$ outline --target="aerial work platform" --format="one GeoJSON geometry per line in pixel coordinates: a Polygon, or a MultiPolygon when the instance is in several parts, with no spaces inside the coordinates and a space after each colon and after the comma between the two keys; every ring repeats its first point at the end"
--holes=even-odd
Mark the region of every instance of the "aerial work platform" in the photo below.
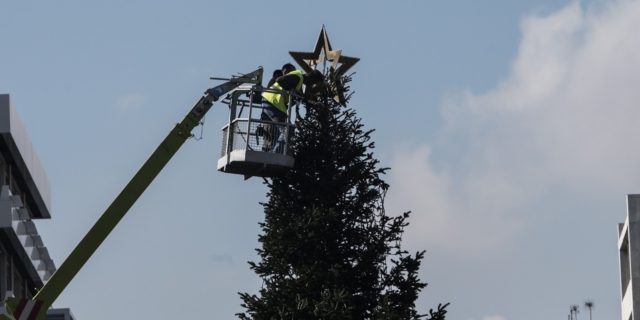
{"type": "Polygon", "coordinates": [[[218,171],[243,175],[247,179],[253,176],[264,177],[272,177],[294,166],[294,159],[290,147],[291,138],[295,129],[295,125],[291,124],[291,111],[296,99],[290,99],[287,116],[284,122],[275,122],[261,119],[262,110],[261,99],[261,93],[267,91],[280,93],[295,97],[295,93],[288,91],[283,91],[263,88],[258,86],[241,86],[228,94],[221,102],[229,105],[229,122],[222,128],[223,134],[221,156],[217,164],[218,171]]]}

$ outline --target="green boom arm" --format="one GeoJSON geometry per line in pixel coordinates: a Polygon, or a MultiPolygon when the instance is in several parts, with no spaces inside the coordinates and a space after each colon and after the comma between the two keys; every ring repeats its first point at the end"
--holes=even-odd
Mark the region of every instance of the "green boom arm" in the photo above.
{"type": "Polygon", "coordinates": [[[178,150],[191,135],[192,130],[196,127],[215,101],[222,95],[227,93],[244,83],[252,83],[261,85],[263,70],[260,68],[250,73],[239,77],[234,77],[227,82],[206,91],[204,96],[200,99],[181,122],[177,124],[130,181],[85,236],[33,299],[8,298],[5,302],[6,310],[8,314],[0,312],[0,320],[9,319],[31,319],[46,320],[46,311],[53,303],[110,233],[178,150]]]}

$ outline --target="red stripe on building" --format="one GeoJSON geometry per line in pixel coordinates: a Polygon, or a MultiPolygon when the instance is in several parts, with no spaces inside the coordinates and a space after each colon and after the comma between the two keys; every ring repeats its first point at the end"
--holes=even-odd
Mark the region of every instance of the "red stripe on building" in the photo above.
{"type": "Polygon", "coordinates": [[[43,303],[43,301],[37,300],[35,300],[35,304],[32,309],[30,314],[27,320],[35,320],[43,303]]]}
{"type": "Polygon", "coordinates": [[[26,305],[29,300],[25,299],[21,299],[17,306],[15,311],[13,313],[14,318],[19,319],[26,305]]]}

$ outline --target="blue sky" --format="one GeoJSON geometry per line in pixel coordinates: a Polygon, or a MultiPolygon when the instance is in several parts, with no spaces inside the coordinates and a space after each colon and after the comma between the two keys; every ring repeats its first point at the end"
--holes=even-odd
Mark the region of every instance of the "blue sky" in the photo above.
{"type": "MultiPolygon", "coordinates": [[[[367,1],[309,3],[277,2],[138,1],[84,2],[3,2],[0,6],[0,93],[10,93],[53,185],[53,219],[36,223],[55,261],[59,265],[175,123],[181,119],[206,88],[214,85],[209,76],[224,77],[263,66],[268,72],[292,60],[286,52],[311,50],[323,23],[334,48],[362,59],[355,67],[353,106],[369,128],[375,128],[376,154],[384,166],[393,167],[386,180],[391,184],[387,209],[390,214],[414,211],[404,244],[411,250],[428,250],[420,277],[429,284],[417,304],[423,313],[440,302],[451,302],[450,318],[469,320],[522,320],[566,317],[569,305],[595,300],[594,319],[620,318],[616,224],[625,220],[625,195],[640,191],[640,152],[632,148],[640,134],[637,125],[640,76],[639,3],[633,0],[581,1],[523,1],[409,1],[398,3],[367,1]]],[[[216,167],[226,109],[216,104],[205,120],[204,140],[187,142],[54,305],[71,308],[79,319],[132,319],[151,318],[228,319],[241,309],[237,292],[257,292],[261,282],[245,262],[256,259],[255,251],[266,191],[260,180],[218,173],[216,167]]]]}

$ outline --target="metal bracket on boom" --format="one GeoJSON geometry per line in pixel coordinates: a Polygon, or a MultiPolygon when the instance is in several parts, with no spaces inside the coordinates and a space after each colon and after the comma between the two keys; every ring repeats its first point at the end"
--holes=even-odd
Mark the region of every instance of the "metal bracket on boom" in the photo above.
{"type": "Polygon", "coordinates": [[[262,84],[263,69],[260,66],[256,71],[236,77],[232,77],[231,79],[217,78],[210,78],[217,80],[229,80],[227,82],[205,91],[203,99],[197,103],[192,110],[193,116],[200,117],[209,110],[213,103],[218,100],[224,94],[232,90],[245,83],[252,83],[258,85],[262,84]]]}

